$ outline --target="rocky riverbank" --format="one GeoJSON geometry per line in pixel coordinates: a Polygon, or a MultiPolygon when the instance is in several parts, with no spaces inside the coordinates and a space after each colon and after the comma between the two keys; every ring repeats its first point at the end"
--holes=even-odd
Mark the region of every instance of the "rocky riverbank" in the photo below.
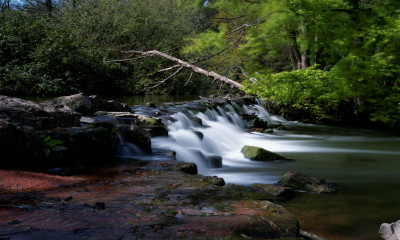
{"type": "MultiPolygon", "coordinates": [[[[15,98],[0,96],[0,145],[3,154],[0,165],[4,170],[0,170],[0,238],[9,239],[165,239],[243,239],[247,238],[280,239],[301,239],[298,223],[295,217],[283,208],[273,203],[276,199],[292,198],[295,190],[329,193],[318,188],[318,184],[323,184],[334,192],[338,190],[321,180],[291,173],[290,184],[274,185],[257,184],[250,186],[226,184],[222,178],[197,175],[196,164],[175,161],[171,153],[168,161],[148,161],[119,159],[115,157],[116,150],[123,151],[130,144],[137,146],[146,154],[152,153],[150,136],[167,135],[166,131],[156,111],[153,117],[135,113],[126,105],[112,101],[104,101],[95,96],[77,95],[62,97],[39,104],[15,98]],[[54,175],[16,171],[9,169],[25,169],[48,172],[54,175]],[[60,177],[53,174],[74,174],[76,177],[60,177]],[[310,185],[319,189],[312,191],[310,185]]],[[[253,130],[269,128],[268,123],[253,116],[242,116],[252,123],[253,130]]],[[[218,106],[227,100],[202,100],[208,104],[193,105],[193,109],[218,106]]]]}

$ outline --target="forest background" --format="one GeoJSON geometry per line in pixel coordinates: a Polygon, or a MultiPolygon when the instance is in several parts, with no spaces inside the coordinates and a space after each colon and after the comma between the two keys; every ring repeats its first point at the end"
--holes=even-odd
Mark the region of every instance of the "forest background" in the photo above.
{"type": "Polygon", "coordinates": [[[16,96],[56,96],[82,92],[101,95],[138,94],[198,94],[199,89],[220,89],[220,83],[186,69],[178,69],[166,59],[155,56],[144,56],[132,54],[130,50],[143,51],[158,50],[208,70],[216,72],[244,85],[244,91],[283,105],[306,110],[317,119],[340,121],[347,119],[361,119],[375,122],[393,128],[400,129],[400,1],[394,0],[177,0],[0,0],[0,94],[16,96]]]}

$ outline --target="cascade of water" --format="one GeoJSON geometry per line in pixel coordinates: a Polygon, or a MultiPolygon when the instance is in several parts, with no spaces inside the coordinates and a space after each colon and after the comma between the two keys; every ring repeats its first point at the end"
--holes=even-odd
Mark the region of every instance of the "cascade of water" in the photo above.
{"type": "Polygon", "coordinates": [[[210,167],[221,167],[222,163],[219,164],[218,161],[223,161],[225,166],[227,162],[231,163],[230,159],[234,159],[240,161],[247,161],[239,151],[246,144],[253,144],[253,138],[257,138],[257,135],[245,133],[244,130],[246,123],[239,115],[244,113],[257,115],[270,122],[273,122],[268,112],[258,105],[242,106],[236,103],[232,103],[224,106],[217,106],[216,109],[207,109],[194,115],[189,112],[190,117],[181,112],[173,114],[172,117],[175,121],[168,121],[169,138],[157,138],[153,139],[153,146],[157,148],[168,149],[176,152],[176,158],[181,161],[195,162],[198,166],[200,173],[207,174],[210,167]],[[200,124],[192,119],[200,119],[202,124],[200,124]]]}
{"type": "Polygon", "coordinates": [[[119,139],[119,143],[117,146],[117,156],[124,158],[130,158],[134,156],[142,155],[146,155],[146,153],[139,147],[134,144],[127,142],[124,137],[120,134],[118,133],[117,135],[119,139]]]}

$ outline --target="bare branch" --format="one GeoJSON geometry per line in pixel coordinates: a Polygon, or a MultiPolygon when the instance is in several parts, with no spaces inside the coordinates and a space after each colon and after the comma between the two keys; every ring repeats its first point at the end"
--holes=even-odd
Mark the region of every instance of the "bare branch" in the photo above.
{"type": "Polygon", "coordinates": [[[187,81],[184,85],[185,86],[188,84],[191,79],[193,75],[193,72],[191,72],[190,76],[187,81]]]}
{"type": "Polygon", "coordinates": [[[183,68],[182,65],[180,68],[168,77],[164,79],[154,86],[151,88],[155,88],[169,80],[171,78],[176,76],[183,68]]]}
{"type": "MultiPolygon", "coordinates": [[[[127,53],[132,53],[150,57],[156,55],[167,59],[177,63],[177,64],[181,66],[178,70],[169,77],[166,79],[168,79],[176,75],[180,71],[184,68],[187,68],[192,70],[192,71],[203,75],[223,82],[231,86],[232,87],[239,88],[243,87],[243,85],[232,80],[226,77],[211,71],[211,72],[207,71],[192,64],[159,51],[155,50],[143,52],[144,51],[137,51],[134,50],[130,51],[124,51],[127,53]]],[[[164,79],[161,83],[156,85],[157,86],[161,84],[167,80],[164,79]]]]}

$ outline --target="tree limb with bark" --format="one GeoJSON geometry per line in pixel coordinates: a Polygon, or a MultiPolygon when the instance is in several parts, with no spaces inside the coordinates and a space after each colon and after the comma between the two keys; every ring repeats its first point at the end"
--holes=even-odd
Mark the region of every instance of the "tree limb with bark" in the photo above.
{"type": "MultiPolygon", "coordinates": [[[[129,54],[133,57],[135,55],[140,55],[146,57],[151,57],[156,56],[164,58],[171,61],[175,63],[175,65],[158,71],[157,73],[161,72],[165,72],[173,69],[178,68],[176,71],[166,78],[158,82],[154,87],[156,87],[164,83],[173,77],[175,77],[181,70],[188,69],[194,72],[205,76],[221,82],[228,85],[232,88],[239,88],[243,87],[243,85],[231,79],[219,74],[212,71],[208,71],[197,66],[193,64],[162,52],[157,50],[147,51],[140,51],[132,50],[130,51],[123,51],[123,53],[129,54]]],[[[134,58],[127,58],[122,61],[132,60],[134,58]]]]}

